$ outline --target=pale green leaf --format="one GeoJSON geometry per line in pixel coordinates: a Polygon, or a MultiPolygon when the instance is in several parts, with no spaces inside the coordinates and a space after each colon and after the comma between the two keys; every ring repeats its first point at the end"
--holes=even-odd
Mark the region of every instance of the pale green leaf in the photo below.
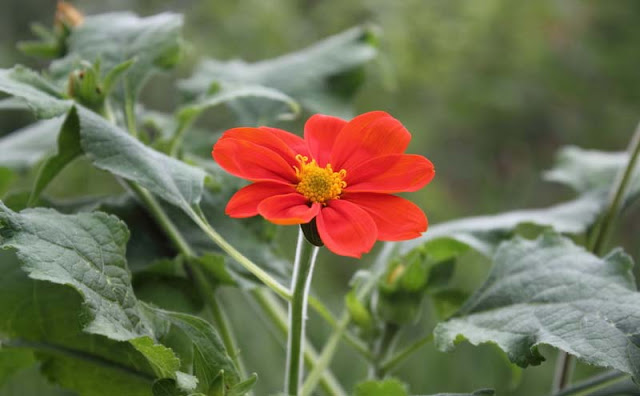
{"type": "Polygon", "coordinates": [[[387,379],[383,380],[371,380],[360,383],[355,387],[354,396],[407,396],[409,395],[407,387],[405,384],[396,379],[387,379]]]}
{"type": "Polygon", "coordinates": [[[177,63],[181,50],[181,41],[180,32],[183,20],[180,14],[165,13],[143,18],[129,12],[120,12],[88,16],[82,25],[72,31],[67,41],[68,55],[64,58],[53,63],[51,67],[52,73],[63,80],[80,60],[95,61],[100,60],[103,70],[110,70],[128,60],[135,59],[135,63],[129,67],[124,78],[127,92],[132,97],[136,95],[147,79],[155,70],[173,67],[177,63]]]}
{"type": "Polygon", "coordinates": [[[25,169],[30,167],[55,150],[55,144],[59,131],[64,119],[60,117],[47,120],[40,121],[17,130],[0,138],[0,166],[7,167],[13,169],[25,169]]]}
{"type": "MultiPolygon", "coordinates": [[[[557,156],[555,167],[545,173],[545,179],[567,185],[580,194],[601,193],[602,199],[606,199],[609,191],[618,174],[627,164],[630,156],[625,152],[608,152],[584,149],[573,146],[567,146],[562,149],[557,156]]],[[[626,195],[626,206],[640,193],[640,167],[636,167],[629,184],[626,195]]]]}
{"type": "MultiPolygon", "coordinates": [[[[375,30],[364,27],[357,27],[328,38],[302,50],[276,58],[253,63],[236,60],[224,62],[213,60],[207,60],[200,63],[192,77],[181,82],[180,86],[185,93],[193,97],[204,95],[213,84],[228,83],[256,85],[272,88],[282,92],[302,104],[303,108],[310,111],[336,115],[348,118],[352,116],[349,100],[361,80],[352,72],[376,55],[375,40],[375,30]],[[349,81],[340,81],[340,90],[333,86],[331,82],[341,77],[349,81]],[[350,88],[345,93],[345,87],[350,88]]],[[[232,107],[239,115],[246,114],[246,109],[242,107],[242,103],[235,103],[232,107]]]]}
{"type": "Polygon", "coordinates": [[[575,245],[572,241],[556,234],[547,233],[533,241],[517,238],[501,245],[494,258],[494,266],[482,287],[471,297],[454,318],[437,326],[434,332],[437,345],[443,350],[449,350],[465,339],[475,345],[488,342],[496,344],[507,353],[511,361],[523,367],[532,364],[538,364],[544,360],[537,347],[541,344],[548,344],[572,355],[589,364],[617,369],[637,377],[640,372],[640,299],[631,270],[633,264],[631,258],[617,249],[604,258],[600,258],[575,245]]]}
{"type": "Polygon", "coordinates": [[[57,88],[38,74],[33,71],[21,66],[16,66],[11,69],[0,69],[0,91],[22,99],[34,112],[38,118],[52,118],[66,112],[71,107],[72,102],[64,99],[57,88]]]}

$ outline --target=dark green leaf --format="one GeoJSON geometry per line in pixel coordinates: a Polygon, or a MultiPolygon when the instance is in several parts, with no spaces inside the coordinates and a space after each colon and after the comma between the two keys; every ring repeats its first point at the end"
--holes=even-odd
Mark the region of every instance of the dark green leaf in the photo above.
{"type": "Polygon", "coordinates": [[[454,319],[438,325],[435,331],[436,342],[442,350],[450,350],[465,338],[475,345],[486,342],[494,343],[506,352],[511,361],[523,367],[532,364],[538,364],[544,360],[536,347],[541,344],[548,344],[569,353],[590,364],[613,368],[637,376],[640,372],[640,321],[640,295],[636,290],[634,278],[631,272],[632,260],[618,248],[603,259],[592,255],[568,239],[555,234],[548,233],[533,241],[517,238],[500,246],[494,258],[494,265],[485,283],[464,305],[454,319]]]}

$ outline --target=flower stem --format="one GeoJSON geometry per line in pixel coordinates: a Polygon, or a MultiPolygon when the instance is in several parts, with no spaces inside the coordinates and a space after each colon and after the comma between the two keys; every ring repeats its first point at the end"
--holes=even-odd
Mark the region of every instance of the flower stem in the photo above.
{"type": "Polygon", "coordinates": [[[391,323],[386,323],[380,336],[374,348],[374,353],[373,358],[370,363],[370,377],[376,379],[381,379],[384,377],[385,373],[381,366],[383,359],[385,358],[392,348],[397,335],[399,331],[399,326],[391,323]]]}
{"type": "MultiPolygon", "coordinates": [[[[271,320],[275,324],[278,331],[287,336],[289,332],[287,322],[287,314],[283,308],[271,293],[263,289],[254,289],[251,294],[261,309],[271,320]]],[[[325,370],[322,374],[320,380],[320,385],[326,394],[333,396],[346,396],[347,394],[330,370],[325,370]]],[[[303,351],[304,361],[307,366],[313,368],[319,358],[317,352],[310,343],[304,340],[306,346],[303,351]]]]}
{"type": "MultiPolygon", "coordinates": [[[[612,226],[615,219],[618,214],[629,183],[640,153],[640,123],[636,128],[628,146],[629,160],[625,168],[620,171],[610,191],[606,209],[599,225],[589,243],[588,250],[597,255],[601,255],[611,232],[612,226]]],[[[556,393],[561,391],[570,384],[573,368],[575,364],[573,357],[562,351],[558,359],[557,367],[553,382],[552,393],[556,393]]]]}
{"type": "Polygon", "coordinates": [[[135,98],[131,95],[127,93],[128,89],[126,81],[123,83],[125,84],[124,91],[125,91],[124,98],[124,102],[125,118],[127,126],[129,133],[134,137],[138,136],[135,117],[135,98]]]}
{"type": "Polygon", "coordinates": [[[298,396],[303,370],[303,359],[302,359],[304,347],[303,341],[305,337],[305,325],[307,310],[307,301],[310,288],[314,265],[319,251],[319,247],[314,246],[307,242],[301,229],[299,233],[291,285],[292,295],[292,299],[289,303],[289,331],[287,347],[287,353],[285,377],[285,394],[288,395],[298,396]]]}
{"type": "Polygon", "coordinates": [[[419,339],[408,346],[402,350],[386,360],[380,365],[380,369],[383,374],[385,374],[394,368],[394,367],[423,346],[433,341],[433,333],[429,333],[428,335],[419,339]]]}

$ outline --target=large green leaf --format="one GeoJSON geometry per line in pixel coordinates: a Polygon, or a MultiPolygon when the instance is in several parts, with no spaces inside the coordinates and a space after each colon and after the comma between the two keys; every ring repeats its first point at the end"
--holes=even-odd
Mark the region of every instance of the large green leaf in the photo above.
{"type": "Polygon", "coordinates": [[[436,344],[443,350],[450,350],[458,343],[466,339],[474,345],[487,342],[494,343],[506,352],[511,361],[521,366],[540,363],[545,359],[538,351],[538,344],[548,344],[568,353],[589,364],[612,368],[631,374],[637,378],[640,373],[640,299],[631,270],[633,264],[631,258],[618,249],[604,258],[600,258],[575,245],[570,239],[548,232],[534,241],[517,238],[501,245],[494,258],[494,266],[483,286],[471,297],[454,318],[437,326],[435,330],[436,344]]]}
{"type": "MultiPolygon", "coordinates": [[[[213,60],[207,60],[200,63],[192,77],[181,82],[180,86],[186,94],[193,97],[205,95],[213,84],[227,83],[257,85],[275,89],[284,93],[301,103],[303,107],[310,111],[336,115],[348,118],[352,117],[349,99],[361,81],[357,69],[376,55],[375,33],[371,28],[357,27],[328,38],[305,49],[276,58],[254,63],[248,63],[238,60],[224,62],[213,60]]],[[[240,101],[233,103],[232,108],[241,115],[247,112],[240,101]]]]}
{"type": "Polygon", "coordinates": [[[25,169],[30,167],[39,161],[55,149],[55,143],[64,118],[52,118],[54,119],[40,121],[17,130],[1,138],[0,139],[0,152],[3,154],[0,157],[0,166],[7,167],[13,169],[25,169]]]}
{"type": "Polygon", "coordinates": [[[530,224],[543,227],[550,227],[560,233],[577,234],[584,232],[595,222],[604,205],[598,195],[588,195],[575,200],[545,208],[520,210],[493,215],[479,216],[432,225],[422,237],[409,241],[397,243],[397,249],[403,254],[419,247],[423,248],[430,254],[442,259],[446,259],[467,249],[472,248],[490,257],[499,243],[512,236],[519,225],[530,224]]]}
{"type": "MultiPolygon", "coordinates": [[[[567,185],[581,194],[600,192],[605,199],[606,194],[610,189],[619,172],[628,164],[629,156],[627,152],[607,152],[583,149],[575,146],[566,146],[558,154],[555,166],[545,173],[545,179],[567,185]]],[[[626,205],[640,193],[640,167],[636,167],[627,190],[626,199],[626,205]]]]}
{"type": "Polygon", "coordinates": [[[87,60],[91,62],[100,61],[103,70],[109,70],[129,59],[136,59],[135,63],[129,68],[124,78],[127,89],[127,94],[134,97],[154,70],[172,67],[177,63],[181,49],[181,41],[180,32],[183,20],[181,14],[165,13],[149,17],[141,18],[132,13],[124,12],[95,15],[86,17],[84,23],[72,31],[67,41],[68,55],[64,58],[53,63],[51,67],[53,74],[62,79],[69,73],[80,60],[87,60]]]}
{"type": "Polygon", "coordinates": [[[91,319],[87,321],[86,330],[91,333],[103,335],[116,340],[127,340],[143,336],[154,336],[152,326],[139,307],[130,283],[130,274],[126,265],[125,256],[126,245],[129,235],[126,225],[115,217],[100,213],[83,213],[76,215],[62,215],[52,210],[44,209],[25,210],[19,213],[13,212],[0,202],[0,248],[11,248],[15,249],[24,269],[31,278],[71,286],[75,288],[83,297],[91,319]]]}
{"type": "Polygon", "coordinates": [[[60,90],[35,72],[22,66],[16,66],[11,69],[0,69],[0,91],[11,95],[21,99],[32,109],[38,118],[52,118],[66,112],[71,107],[72,102],[63,98],[60,90]]]}

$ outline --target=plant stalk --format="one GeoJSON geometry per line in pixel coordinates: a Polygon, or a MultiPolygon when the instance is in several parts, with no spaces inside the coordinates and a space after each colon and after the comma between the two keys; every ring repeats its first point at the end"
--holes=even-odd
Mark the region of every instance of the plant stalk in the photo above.
{"type": "MultiPolygon", "coordinates": [[[[589,242],[588,250],[600,257],[611,232],[614,221],[618,214],[629,183],[633,174],[636,163],[640,154],[640,123],[636,128],[628,146],[629,160],[624,169],[619,172],[613,185],[610,191],[606,209],[593,238],[589,242]]],[[[572,372],[575,364],[573,356],[569,355],[563,351],[558,359],[557,367],[553,382],[552,393],[556,393],[561,391],[568,386],[571,381],[572,372]]]]}
{"type": "Polygon", "coordinates": [[[392,349],[397,335],[399,331],[399,326],[391,323],[386,323],[379,338],[375,344],[373,358],[370,363],[369,376],[374,379],[383,379],[386,373],[381,366],[383,360],[392,349]]]}
{"type": "Polygon", "coordinates": [[[319,247],[314,246],[307,242],[301,229],[299,232],[291,286],[291,291],[292,299],[289,303],[289,328],[285,377],[285,395],[299,396],[301,379],[303,374],[303,356],[305,333],[305,324],[307,317],[307,306],[308,296],[310,288],[314,265],[319,251],[319,247]]]}
{"type": "Polygon", "coordinates": [[[380,369],[383,374],[385,374],[394,368],[398,364],[425,345],[433,341],[433,333],[429,333],[428,335],[424,337],[419,339],[391,357],[386,360],[380,365],[380,369]]]}
{"type": "Polygon", "coordinates": [[[617,371],[610,371],[583,381],[552,395],[555,396],[572,396],[587,395],[612,383],[614,383],[628,377],[627,374],[617,371]]]}

